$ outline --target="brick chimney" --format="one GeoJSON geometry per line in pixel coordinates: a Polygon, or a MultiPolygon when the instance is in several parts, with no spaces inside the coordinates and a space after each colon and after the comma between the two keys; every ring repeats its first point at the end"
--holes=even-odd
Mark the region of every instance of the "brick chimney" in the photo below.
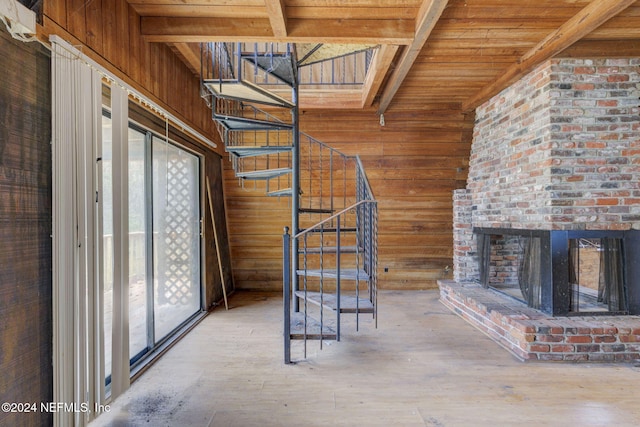
{"type": "Polygon", "coordinates": [[[531,230],[639,230],[640,223],[640,58],[627,59],[553,59],[542,64],[525,77],[484,104],[477,109],[467,188],[454,193],[454,279],[477,279],[476,247],[470,230],[476,227],[531,230]]]}

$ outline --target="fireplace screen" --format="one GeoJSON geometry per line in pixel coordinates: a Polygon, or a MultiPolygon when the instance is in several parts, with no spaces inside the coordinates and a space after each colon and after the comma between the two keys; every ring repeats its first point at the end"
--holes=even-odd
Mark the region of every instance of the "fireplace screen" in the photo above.
{"type": "Polygon", "coordinates": [[[616,238],[569,239],[569,282],[571,287],[570,300],[570,312],[626,312],[627,306],[624,282],[623,248],[622,239],[616,238]]]}
{"type": "Polygon", "coordinates": [[[529,306],[535,308],[540,308],[541,298],[541,241],[540,237],[517,235],[479,234],[478,238],[480,261],[482,281],[485,285],[524,302],[529,306]]]}
{"type": "Polygon", "coordinates": [[[474,229],[477,238],[480,281],[484,286],[515,298],[532,307],[554,315],[601,314],[635,314],[640,312],[640,290],[639,281],[635,279],[640,271],[640,234],[635,230],[622,232],[612,231],[559,231],[496,229],[474,229]]]}

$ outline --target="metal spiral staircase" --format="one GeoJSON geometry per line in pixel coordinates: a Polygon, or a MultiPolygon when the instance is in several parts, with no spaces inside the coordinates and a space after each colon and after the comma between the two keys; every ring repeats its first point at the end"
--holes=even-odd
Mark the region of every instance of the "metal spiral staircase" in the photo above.
{"type": "MultiPolygon", "coordinates": [[[[298,74],[303,62],[296,60],[296,46],[285,44],[205,43],[201,45],[201,71],[202,95],[212,109],[212,116],[217,124],[236,175],[243,185],[248,181],[265,180],[267,196],[291,197],[291,228],[286,227],[283,239],[284,362],[291,363],[292,340],[302,340],[305,359],[308,340],[327,341],[340,339],[341,315],[354,314],[357,331],[361,314],[371,315],[377,325],[377,204],[358,156],[347,156],[299,131],[298,96],[299,91],[298,74]],[[282,95],[282,85],[289,87],[288,95],[282,95]]],[[[306,51],[318,52],[317,48],[306,51]]]]}

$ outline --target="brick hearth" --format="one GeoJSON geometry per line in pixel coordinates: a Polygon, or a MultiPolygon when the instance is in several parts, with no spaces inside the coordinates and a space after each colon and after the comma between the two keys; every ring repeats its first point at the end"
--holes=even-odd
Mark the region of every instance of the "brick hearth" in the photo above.
{"type": "Polygon", "coordinates": [[[640,359],[640,316],[588,316],[552,317],[529,307],[514,299],[490,289],[486,289],[477,284],[443,280],[438,282],[440,290],[440,301],[451,310],[523,361],[531,360],[585,362],[627,362],[640,359]]]}

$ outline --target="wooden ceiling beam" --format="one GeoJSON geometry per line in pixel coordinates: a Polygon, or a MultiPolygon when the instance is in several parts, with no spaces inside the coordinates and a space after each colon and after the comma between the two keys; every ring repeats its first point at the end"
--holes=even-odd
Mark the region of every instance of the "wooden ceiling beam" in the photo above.
{"type": "Polygon", "coordinates": [[[269,19],[259,19],[245,18],[235,19],[188,17],[144,17],[140,19],[141,33],[146,42],[155,42],[178,43],[212,41],[226,41],[230,40],[243,41],[255,40],[260,41],[266,38],[273,40],[274,36],[269,19]]]}
{"type": "Polygon", "coordinates": [[[187,4],[167,4],[151,3],[149,4],[129,3],[140,16],[190,17],[195,16],[214,18],[268,18],[267,11],[264,5],[258,6],[229,7],[229,5],[199,4],[185,3],[187,4]]]}
{"type": "Polygon", "coordinates": [[[200,75],[201,70],[200,63],[201,61],[199,45],[192,43],[175,43],[170,45],[183,59],[183,61],[191,70],[195,75],[200,75]]]}
{"type": "Polygon", "coordinates": [[[285,5],[284,0],[265,0],[265,4],[273,32],[276,38],[285,38],[287,35],[287,19],[285,5]]]}
{"type": "Polygon", "coordinates": [[[539,64],[563,51],[636,2],[636,0],[594,0],[556,30],[551,33],[526,53],[515,63],[490,84],[486,86],[462,104],[463,111],[470,111],[489,99],[529,72],[539,64]]]}
{"type": "Polygon", "coordinates": [[[372,63],[367,73],[362,90],[362,107],[371,107],[378,92],[384,81],[384,78],[389,70],[399,48],[397,45],[381,45],[375,53],[372,63]]]}
{"type": "MultiPolygon", "coordinates": [[[[216,41],[239,41],[254,42],[258,41],[281,42],[363,44],[391,44],[406,45],[411,43],[414,37],[413,20],[384,19],[356,20],[315,19],[313,20],[287,19],[287,35],[283,37],[276,37],[269,19],[227,19],[192,17],[143,17],[141,19],[141,33],[145,41],[170,43],[216,41]]],[[[437,2],[444,0],[433,0],[437,2]]]]}
{"type": "Polygon", "coordinates": [[[640,39],[636,40],[628,40],[622,43],[617,40],[594,40],[594,41],[582,39],[581,41],[577,42],[561,53],[563,57],[579,57],[583,58],[588,57],[604,58],[627,57],[640,57],[640,39]]]}
{"type": "Polygon", "coordinates": [[[378,114],[383,114],[391,102],[411,68],[448,3],[448,0],[424,0],[420,9],[415,25],[415,36],[411,44],[404,49],[403,53],[398,65],[394,70],[384,88],[377,111],[378,114]]]}
{"type": "Polygon", "coordinates": [[[406,45],[411,43],[414,37],[413,26],[413,20],[391,19],[364,19],[352,20],[318,19],[311,20],[301,19],[288,19],[289,33],[288,40],[294,42],[318,43],[361,44],[393,44],[406,45]]]}
{"type": "Polygon", "coordinates": [[[340,7],[332,7],[325,4],[313,6],[294,6],[288,1],[287,14],[290,18],[309,19],[314,19],[321,17],[328,19],[388,19],[392,16],[399,19],[415,19],[417,11],[417,7],[402,6],[403,5],[388,6],[389,3],[385,3],[384,7],[366,6],[356,6],[352,0],[344,1],[340,7]]]}

